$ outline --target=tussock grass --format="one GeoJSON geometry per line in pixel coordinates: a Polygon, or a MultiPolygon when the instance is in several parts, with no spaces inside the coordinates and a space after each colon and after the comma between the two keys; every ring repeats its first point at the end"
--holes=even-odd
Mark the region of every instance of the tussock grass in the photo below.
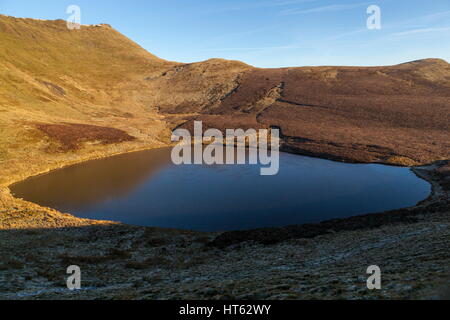
{"type": "Polygon", "coordinates": [[[117,249],[111,249],[109,253],[104,255],[90,255],[76,256],[72,256],[67,253],[65,253],[58,256],[62,264],[67,265],[80,265],[93,264],[106,263],[112,261],[122,260],[126,260],[130,259],[132,255],[130,252],[117,249]]]}
{"type": "Polygon", "coordinates": [[[22,269],[24,266],[25,265],[21,262],[17,260],[10,260],[0,264],[0,271],[3,270],[3,271],[8,270],[15,270],[22,269]]]}

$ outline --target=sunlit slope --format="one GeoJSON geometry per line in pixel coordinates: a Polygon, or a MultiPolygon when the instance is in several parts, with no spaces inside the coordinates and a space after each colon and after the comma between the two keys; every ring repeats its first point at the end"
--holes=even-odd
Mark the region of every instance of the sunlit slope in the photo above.
{"type": "Polygon", "coordinates": [[[76,161],[80,157],[98,156],[112,152],[119,152],[155,142],[167,127],[149,103],[148,85],[146,79],[178,64],[162,60],[152,55],[107,25],[93,26],[84,26],[79,30],[68,30],[65,21],[44,21],[0,16],[0,163],[3,180],[8,181],[8,176],[25,176],[30,173],[53,167],[53,163],[64,163],[69,160],[76,161]],[[71,150],[70,146],[76,146],[81,150],[71,150]],[[67,123],[78,124],[66,128],[67,123]],[[112,148],[117,143],[125,146],[112,148]]]}
{"type": "Polygon", "coordinates": [[[240,73],[252,68],[244,63],[214,59],[202,63],[184,64],[162,60],[151,54],[118,32],[108,25],[82,26],[80,30],[69,30],[64,20],[50,21],[22,19],[0,15],[0,160],[4,181],[10,171],[25,177],[31,157],[33,166],[40,172],[40,162],[65,163],[69,159],[76,161],[81,156],[105,154],[170,143],[170,129],[184,119],[184,115],[171,114],[167,119],[164,114],[166,109],[177,110],[184,106],[189,108],[189,114],[215,103],[233,89],[240,73]]]}
{"type": "Polygon", "coordinates": [[[97,116],[102,116],[101,106],[109,106],[122,112],[138,104],[149,109],[180,109],[181,104],[190,109],[188,113],[199,107],[216,102],[231,90],[239,73],[252,68],[240,62],[215,59],[200,63],[184,64],[165,61],[152,55],[108,25],[82,26],[80,30],[69,30],[64,20],[46,21],[0,16],[0,78],[2,85],[0,92],[0,102],[3,107],[22,108],[57,115],[62,110],[65,116],[74,113],[86,113],[88,107],[96,106],[97,116]]]}
{"type": "Polygon", "coordinates": [[[0,102],[3,107],[21,107],[30,110],[46,111],[52,114],[62,111],[71,113],[80,111],[76,105],[83,104],[117,105],[125,102],[128,98],[122,90],[137,90],[144,81],[143,75],[150,75],[174,64],[157,58],[146,51],[107,25],[91,26],[84,26],[79,30],[68,30],[65,21],[44,21],[29,19],[18,19],[0,15],[0,80],[2,84],[0,91],[0,102]],[[65,109],[54,107],[60,103],[65,103],[65,109]]]}
{"type": "Polygon", "coordinates": [[[378,162],[411,165],[449,158],[450,66],[445,60],[429,59],[383,67],[319,67],[259,69],[238,61],[215,59],[197,63],[181,63],[165,61],[149,53],[108,25],[82,26],[80,30],[69,30],[64,20],[48,21],[0,16],[0,164],[5,182],[9,176],[20,176],[95,155],[99,156],[169,143],[171,129],[183,124],[188,127],[194,119],[203,120],[206,127],[222,128],[267,128],[275,126],[281,129],[284,150],[339,160],[363,162],[378,162]]]}

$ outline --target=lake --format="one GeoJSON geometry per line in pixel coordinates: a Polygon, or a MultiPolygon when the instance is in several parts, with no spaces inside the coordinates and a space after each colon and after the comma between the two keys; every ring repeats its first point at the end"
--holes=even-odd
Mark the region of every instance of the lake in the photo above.
{"type": "Polygon", "coordinates": [[[411,206],[428,197],[431,192],[430,184],[419,178],[407,168],[395,167],[373,164],[348,164],[284,153],[280,153],[280,169],[277,176],[260,176],[260,165],[173,165],[170,157],[171,149],[166,148],[125,154],[104,159],[91,161],[54,171],[44,175],[30,178],[11,187],[12,193],[17,197],[83,218],[117,221],[135,225],[207,231],[227,231],[310,223],[411,206]]]}

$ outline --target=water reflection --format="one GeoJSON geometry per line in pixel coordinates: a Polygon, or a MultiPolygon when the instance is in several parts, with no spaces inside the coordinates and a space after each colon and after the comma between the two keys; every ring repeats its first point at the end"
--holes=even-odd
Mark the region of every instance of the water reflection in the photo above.
{"type": "Polygon", "coordinates": [[[118,198],[125,198],[155,174],[170,164],[170,155],[166,149],[157,149],[120,155],[104,159],[91,161],[54,171],[49,174],[34,177],[11,187],[12,193],[18,197],[24,198],[29,201],[60,210],[73,209],[77,210],[118,198]]]}
{"type": "Polygon", "coordinates": [[[120,221],[128,224],[209,231],[234,230],[317,222],[334,218],[340,218],[372,212],[377,212],[414,205],[428,196],[432,188],[427,182],[416,177],[409,169],[371,164],[367,165],[346,164],[282,153],[280,155],[280,173],[275,176],[260,176],[260,167],[256,165],[224,165],[206,166],[188,165],[176,166],[171,163],[169,148],[128,154],[81,164],[29,179],[12,187],[12,192],[18,197],[85,218],[120,221]]]}

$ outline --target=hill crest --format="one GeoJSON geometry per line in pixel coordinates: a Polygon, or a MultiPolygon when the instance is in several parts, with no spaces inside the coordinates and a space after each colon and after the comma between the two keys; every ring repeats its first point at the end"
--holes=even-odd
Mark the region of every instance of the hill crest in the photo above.
{"type": "Polygon", "coordinates": [[[2,132],[0,139],[0,158],[3,172],[22,172],[17,167],[31,162],[30,157],[53,163],[67,157],[77,157],[81,154],[95,154],[102,150],[125,150],[170,144],[171,129],[181,126],[189,126],[192,120],[203,120],[205,128],[260,128],[279,127],[283,134],[283,149],[291,152],[353,162],[378,162],[410,165],[449,158],[450,146],[448,142],[450,105],[450,66],[446,61],[438,59],[425,59],[392,66],[370,67],[306,67],[270,69],[256,68],[242,62],[217,59],[194,63],[180,63],[163,60],[153,55],[108,25],[84,26],[79,30],[68,30],[64,20],[48,21],[0,16],[0,125],[2,132]],[[64,136],[64,142],[76,138],[77,151],[58,148],[59,136],[55,138],[39,128],[64,128],[69,124],[77,124],[70,126],[73,136],[64,136]],[[114,141],[103,138],[112,132],[121,142],[110,146],[98,145],[98,141],[114,141]],[[123,135],[113,129],[123,130],[123,135]],[[99,136],[92,131],[101,131],[99,136]]]}

